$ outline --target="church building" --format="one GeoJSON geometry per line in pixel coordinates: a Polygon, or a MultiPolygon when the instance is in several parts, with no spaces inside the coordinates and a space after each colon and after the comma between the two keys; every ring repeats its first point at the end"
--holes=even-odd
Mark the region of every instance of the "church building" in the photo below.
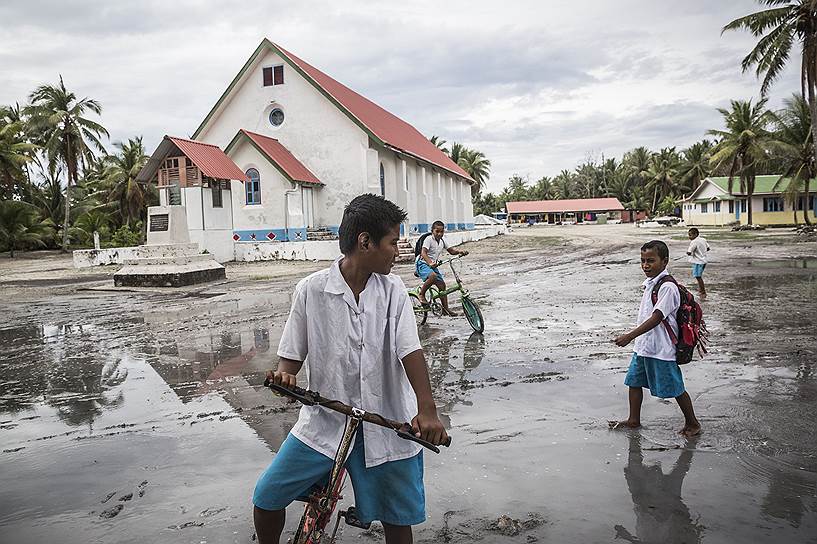
{"type": "Polygon", "coordinates": [[[407,211],[408,217],[400,232],[405,237],[427,231],[433,220],[442,220],[450,231],[474,229],[470,176],[411,125],[271,41],[264,38],[189,139],[166,137],[139,175],[140,180],[158,183],[162,208],[181,206],[185,207],[189,239],[222,261],[240,259],[239,244],[251,243],[304,242],[336,238],[345,204],[361,193],[381,194],[407,211]]]}

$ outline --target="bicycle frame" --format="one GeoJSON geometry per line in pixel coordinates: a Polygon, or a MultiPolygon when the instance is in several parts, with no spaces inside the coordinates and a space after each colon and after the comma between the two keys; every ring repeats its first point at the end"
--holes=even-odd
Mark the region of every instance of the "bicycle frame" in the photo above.
{"type": "MultiPolygon", "coordinates": [[[[330,474],[328,483],[318,492],[310,496],[292,543],[297,544],[334,544],[341,517],[345,518],[347,524],[365,529],[369,526],[360,521],[353,506],[339,513],[329,541],[323,541],[325,529],[328,525],[337,504],[342,497],[341,492],[346,474],[344,466],[350,450],[353,446],[355,437],[363,421],[393,430],[401,438],[413,441],[436,453],[440,451],[438,447],[415,436],[409,423],[390,420],[378,414],[365,411],[342,403],[338,401],[321,397],[319,393],[295,387],[288,389],[273,383],[267,378],[263,384],[279,394],[287,396],[309,406],[319,406],[345,414],[349,418],[338,448],[330,474]]],[[[451,442],[450,436],[444,446],[449,446],[451,442]]]]}
{"type": "MultiPolygon", "coordinates": [[[[458,291],[459,291],[462,297],[466,297],[470,295],[469,291],[464,287],[456,269],[452,262],[462,257],[458,255],[452,258],[442,261],[438,261],[437,266],[438,267],[445,264],[448,264],[453,273],[455,280],[455,284],[442,291],[436,290],[428,300],[431,302],[440,298],[443,296],[447,296],[458,291]]],[[[415,288],[419,293],[419,287],[415,288]]]]}
{"type": "MultiPolygon", "coordinates": [[[[356,408],[353,408],[336,454],[328,482],[319,492],[310,496],[304,511],[302,521],[294,538],[294,544],[321,544],[324,535],[323,531],[330,521],[337,503],[343,498],[341,493],[346,475],[344,464],[354,442],[354,438],[363,420],[365,412],[356,408]]],[[[334,543],[339,526],[341,517],[346,512],[339,512],[335,525],[328,543],[334,543]]]]}

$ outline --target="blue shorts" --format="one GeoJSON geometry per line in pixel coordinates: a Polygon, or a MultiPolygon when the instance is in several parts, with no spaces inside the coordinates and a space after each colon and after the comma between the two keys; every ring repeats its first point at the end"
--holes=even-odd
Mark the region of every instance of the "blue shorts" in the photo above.
{"type": "Polygon", "coordinates": [[[445,281],[443,275],[439,268],[433,268],[424,260],[421,258],[416,261],[416,270],[417,274],[423,281],[427,280],[428,276],[433,272],[437,275],[437,279],[441,281],[445,281]]]}
{"type": "Polygon", "coordinates": [[[681,371],[677,362],[639,356],[634,353],[626,376],[624,384],[631,387],[649,388],[651,395],[660,398],[675,398],[686,392],[681,371]]]}
{"type": "Polygon", "coordinates": [[[692,277],[695,278],[701,278],[705,269],[706,265],[707,264],[693,264],[692,273],[692,277]]]}
{"type": "MultiPolygon", "coordinates": [[[[423,482],[423,456],[422,452],[411,458],[388,462],[371,468],[365,467],[363,431],[359,430],[356,435],[354,446],[345,465],[354,488],[355,504],[358,518],[365,523],[377,520],[388,524],[402,526],[416,525],[425,521],[425,498],[423,482]]],[[[325,485],[334,460],[314,450],[289,433],[270,465],[258,479],[253,496],[253,504],[260,509],[272,511],[284,509],[293,501],[306,499],[312,491],[325,485]]]]}

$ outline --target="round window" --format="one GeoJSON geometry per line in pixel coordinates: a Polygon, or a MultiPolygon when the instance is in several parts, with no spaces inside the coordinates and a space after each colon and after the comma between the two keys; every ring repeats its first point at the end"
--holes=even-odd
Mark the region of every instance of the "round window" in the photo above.
{"type": "Polygon", "coordinates": [[[275,127],[281,126],[284,121],[284,112],[279,108],[274,108],[269,115],[269,122],[275,127]]]}

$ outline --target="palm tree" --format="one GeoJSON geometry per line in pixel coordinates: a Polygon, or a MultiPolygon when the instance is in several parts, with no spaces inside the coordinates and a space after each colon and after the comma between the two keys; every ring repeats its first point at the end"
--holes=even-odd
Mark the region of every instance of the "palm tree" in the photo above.
{"type": "Polygon", "coordinates": [[[620,202],[625,203],[630,199],[633,186],[633,177],[629,176],[625,168],[621,166],[612,174],[610,181],[608,179],[606,196],[616,197],[620,202]]]}
{"type": "Polygon", "coordinates": [[[741,192],[747,195],[748,203],[748,222],[752,225],[752,200],[757,172],[767,158],[767,148],[771,140],[767,127],[769,122],[769,114],[765,107],[766,99],[762,99],[753,106],[751,101],[731,100],[731,110],[721,108],[717,109],[723,115],[726,130],[709,129],[708,133],[720,139],[713,151],[711,162],[716,169],[724,165],[728,174],[728,190],[731,195],[735,176],[739,178],[741,192]]]}
{"type": "Polygon", "coordinates": [[[97,232],[102,239],[107,239],[110,229],[110,218],[102,210],[91,210],[78,218],[74,223],[72,230],[84,243],[90,243],[93,239],[93,233],[97,232]]]}
{"type": "Polygon", "coordinates": [[[555,193],[559,199],[571,199],[577,197],[576,190],[576,182],[573,173],[567,170],[563,170],[554,178],[553,182],[555,186],[555,193]]]}
{"type": "MultiPolygon", "coordinates": [[[[736,19],[725,26],[722,31],[743,29],[748,30],[754,37],[761,37],[753,49],[742,61],[742,68],[744,72],[755,66],[757,77],[763,77],[761,87],[761,96],[765,97],[774,81],[779,77],[785,67],[794,44],[800,44],[801,74],[801,95],[807,97],[812,127],[817,125],[817,0],[759,0],[759,4],[771,7],[736,19]]],[[[813,154],[817,161],[817,139],[813,139],[813,154]]]]}
{"type": "Polygon", "coordinates": [[[784,101],[785,108],[779,112],[770,112],[770,116],[776,129],[774,138],[771,143],[771,147],[780,159],[783,165],[782,175],[775,186],[775,190],[784,178],[789,178],[790,182],[786,190],[786,198],[792,205],[794,213],[794,222],[797,223],[797,213],[798,203],[801,198],[801,191],[805,194],[805,204],[803,213],[806,224],[811,224],[808,214],[808,205],[810,201],[810,182],[817,174],[813,152],[813,139],[809,105],[800,94],[795,94],[790,98],[784,101]]]}
{"type": "Polygon", "coordinates": [[[445,145],[447,141],[433,134],[429,141],[433,144],[445,154],[449,154],[449,152],[445,145]]]}
{"type": "Polygon", "coordinates": [[[452,142],[451,147],[449,152],[449,156],[454,163],[459,164],[461,159],[467,151],[467,148],[461,144],[456,142],[452,142]]]}
{"type": "MultiPolygon", "coordinates": [[[[62,171],[59,167],[55,165],[46,173],[41,173],[42,179],[40,184],[32,183],[31,186],[32,191],[27,200],[39,210],[40,216],[44,218],[57,229],[55,235],[61,236],[61,231],[64,214],[64,210],[65,196],[61,184],[62,171]]],[[[47,245],[50,247],[59,247],[59,242],[56,240],[49,240],[47,245]]]]}
{"type": "Polygon", "coordinates": [[[38,210],[33,206],[24,202],[3,199],[0,203],[0,245],[8,249],[10,253],[10,257],[14,259],[14,251],[28,245],[45,245],[43,238],[47,233],[48,225],[40,220],[38,210]]]}
{"type": "Polygon", "coordinates": [[[678,173],[680,166],[680,158],[674,146],[662,149],[651,157],[650,166],[648,170],[648,179],[647,188],[653,190],[653,198],[651,211],[656,212],[659,201],[668,196],[672,196],[679,187],[678,173]]]}
{"type": "Polygon", "coordinates": [[[30,96],[31,105],[26,110],[32,126],[38,133],[50,164],[60,163],[65,166],[67,176],[62,248],[63,252],[68,251],[71,200],[70,187],[77,184],[80,167],[86,163],[93,154],[92,148],[104,153],[104,148],[100,140],[101,135],[109,136],[107,130],[101,125],[85,117],[86,112],[101,113],[101,106],[95,99],[83,98],[78,100],[75,94],[67,90],[61,75],[59,85],[40,85],[30,96]]]}
{"type": "Polygon", "coordinates": [[[555,194],[555,188],[552,179],[546,176],[544,176],[536,181],[530,191],[532,200],[550,200],[554,198],[555,194]]]}
{"type": "Polygon", "coordinates": [[[705,139],[695,143],[688,148],[682,151],[682,159],[679,171],[680,181],[687,186],[693,191],[697,189],[705,178],[711,175],[712,170],[710,160],[713,145],[709,140],[705,139]]]}
{"type": "Polygon", "coordinates": [[[633,188],[638,187],[645,188],[650,163],[653,153],[645,147],[641,146],[628,151],[624,156],[622,162],[624,170],[630,181],[630,186],[633,188]]]}
{"type": "Polygon", "coordinates": [[[639,186],[632,189],[629,200],[624,203],[626,209],[633,210],[637,212],[647,210],[650,204],[649,199],[644,188],[639,186]]]}
{"type": "Polygon", "coordinates": [[[490,174],[490,169],[491,163],[482,152],[465,148],[458,162],[459,166],[463,168],[475,182],[471,188],[472,192],[472,196],[480,193],[485,186],[490,174]]]}
{"type": "Polygon", "coordinates": [[[149,158],[146,154],[142,141],[142,137],[135,137],[126,143],[118,142],[113,144],[120,152],[106,157],[106,163],[102,176],[102,182],[107,190],[107,202],[117,205],[122,224],[130,227],[133,222],[145,219],[146,210],[152,195],[149,184],[136,181],[136,177],[149,158]]]}
{"type": "Polygon", "coordinates": [[[0,199],[9,199],[13,196],[21,196],[23,183],[27,181],[25,171],[26,164],[32,160],[32,156],[36,148],[33,144],[27,143],[24,138],[23,129],[23,124],[18,121],[0,125],[0,199]]]}

